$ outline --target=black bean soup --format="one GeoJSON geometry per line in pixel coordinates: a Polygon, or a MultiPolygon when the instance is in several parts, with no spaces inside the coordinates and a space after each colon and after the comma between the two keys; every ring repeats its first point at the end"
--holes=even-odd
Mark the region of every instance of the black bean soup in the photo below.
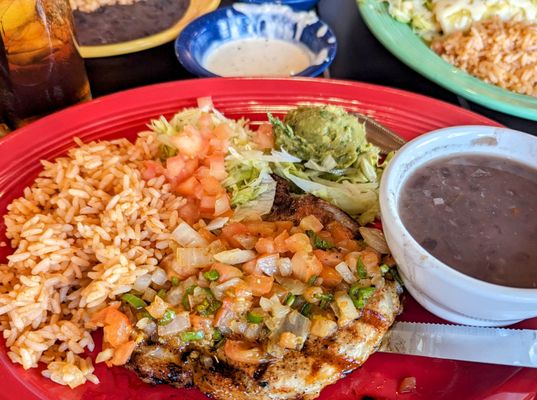
{"type": "Polygon", "coordinates": [[[491,156],[471,154],[462,154],[432,161],[417,169],[404,184],[399,205],[399,210],[403,223],[416,241],[435,257],[460,272],[484,281],[505,286],[524,288],[537,288],[537,170],[507,159],[491,156]]]}
{"type": "Polygon", "coordinates": [[[155,34],[169,28],[182,18],[190,4],[190,0],[143,0],[130,5],[120,5],[104,6],[93,12],[87,13],[79,11],[74,11],[74,17],[79,44],[88,46],[95,45],[112,44],[137,39],[155,34]]]}

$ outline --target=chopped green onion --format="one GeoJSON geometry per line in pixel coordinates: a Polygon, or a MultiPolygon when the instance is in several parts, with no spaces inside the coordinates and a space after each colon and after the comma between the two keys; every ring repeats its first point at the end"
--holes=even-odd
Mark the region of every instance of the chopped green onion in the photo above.
{"type": "Polygon", "coordinates": [[[189,295],[193,295],[194,290],[196,287],[196,285],[193,285],[186,289],[181,302],[183,307],[186,311],[190,311],[191,307],[190,308],[189,295]]]}
{"type": "Polygon", "coordinates": [[[358,277],[361,279],[365,279],[368,277],[367,272],[365,265],[364,265],[361,257],[358,257],[358,258],[356,266],[358,274],[358,277]]]}
{"type": "Polygon", "coordinates": [[[317,281],[318,277],[317,275],[312,275],[314,276],[310,277],[307,283],[310,287],[311,286],[315,285],[316,281],[317,281]]]}
{"type": "Polygon", "coordinates": [[[349,295],[352,299],[353,303],[357,309],[363,309],[367,303],[370,298],[372,297],[376,290],[377,289],[373,286],[362,288],[357,284],[354,284],[349,291],[349,295]]]}
{"type": "Polygon", "coordinates": [[[223,339],[223,337],[222,333],[219,328],[215,328],[213,329],[212,338],[217,341],[223,339]]]}
{"type": "Polygon", "coordinates": [[[312,314],[312,305],[309,303],[305,303],[302,307],[300,311],[301,314],[309,318],[312,314]]]}
{"type": "Polygon", "coordinates": [[[175,276],[174,275],[171,279],[171,282],[172,286],[178,286],[180,282],[180,281],[179,277],[175,276]]]}
{"type": "Polygon", "coordinates": [[[201,329],[197,331],[185,331],[180,333],[180,339],[184,342],[188,342],[202,340],[204,337],[204,333],[201,329]]]}
{"type": "Polygon", "coordinates": [[[329,293],[318,293],[320,294],[316,294],[315,297],[320,300],[319,306],[321,309],[325,309],[333,300],[333,295],[329,293]]]}
{"type": "Polygon", "coordinates": [[[215,281],[219,279],[220,277],[220,275],[218,271],[213,269],[203,273],[203,276],[209,281],[215,281]]]}
{"type": "Polygon", "coordinates": [[[198,313],[203,316],[208,316],[213,314],[222,306],[221,302],[212,297],[210,298],[208,297],[201,302],[203,303],[198,304],[195,308],[198,313]]]}
{"type": "Polygon", "coordinates": [[[132,294],[128,293],[122,296],[122,300],[130,305],[136,309],[141,309],[147,307],[147,303],[145,301],[138,297],[132,294]]]}
{"type": "Polygon", "coordinates": [[[292,306],[296,298],[296,296],[294,294],[290,293],[289,292],[284,300],[284,304],[288,306],[292,306]]]}
{"type": "Polygon", "coordinates": [[[321,238],[314,232],[310,230],[307,230],[306,233],[310,239],[313,243],[313,247],[317,248],[318,249],[326,250],[336,247],[331,243],[321,238]]]}
{"type": "Polygon", "coordinates": [[[169,324],[176,316],[176,315],[175,311],[171,309],[167,309],[162,318],[158,321],[158,325],[162,325],[161,326],[169,324]]]}
{"type": "Polygon", "coordinates": [[[167,295],[167,291],[165,289],[161,288],[157,293],[157,297],[158,296],[163,299],[165,299],[166,295],[167,295]]]}
{"type": "Polygon", "coordinates": [[[390,269],[390,268],[387,264],[383,264],[379,267],[380,269],[380,271],[382,275],[385,275],[390,269]]]}
{"type": "Polygon", "coordinates": [[[247,320],[249,323],[256,324],[262,323],[264,319],[263,315],[260,314],[253,311],[251,311],[247,313],[247,320]]]}

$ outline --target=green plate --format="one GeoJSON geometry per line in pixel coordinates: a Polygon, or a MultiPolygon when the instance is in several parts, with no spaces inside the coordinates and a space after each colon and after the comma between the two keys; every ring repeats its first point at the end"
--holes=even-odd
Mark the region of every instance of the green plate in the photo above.
{"type": "Polygon", "coordinates": [[[359,9],[366,24],[379,41],[394,55],[417,72],[447,89],[471,101],[492,109],[516,116],[533,120],[537,120],[537,97],[517,94],[485,82],[472,76],[448,63],[430,49],[420,37],[413,32],[409,25],[397,21],[389,15],[386,3],[382,3],[378,0],[358,0],[359,9]]]}

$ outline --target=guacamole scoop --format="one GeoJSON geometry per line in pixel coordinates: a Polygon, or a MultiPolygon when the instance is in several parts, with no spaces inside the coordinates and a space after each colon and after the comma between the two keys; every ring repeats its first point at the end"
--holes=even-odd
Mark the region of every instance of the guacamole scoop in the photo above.
{"type": "Polygon", "coordinates": [[[341,169],[349,167],[356,161],[360,149],[365,142],[365,130],[358,120],[343,109],[339,107],[329,105],[327,106],[301,106],[296,109],[289,111],[282,122],[274,118],[270,118],[274,129],[276,146],[305,161],[312,161],[320,165],[330,165],[331,169],[341,169]]]}

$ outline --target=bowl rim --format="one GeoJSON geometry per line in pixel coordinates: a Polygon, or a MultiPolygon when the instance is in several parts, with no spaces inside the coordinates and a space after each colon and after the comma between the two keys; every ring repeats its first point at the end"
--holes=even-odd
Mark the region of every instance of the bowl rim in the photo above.
{"type": "MultiPolygon", "coordinates": [[[[224,19],[228,19],[229,11],[235,15],[245,15],[231,6],[225,6],[205,14],[195,19],[183,29],[175,41],[175,54],[182,66],[192,74],[202,77],[223,77],[212,72],[204,68],[200,62],[195,58],[191,49],[201,31],[214,24],[214,22],[208,23],[208,21],[214,19],[219,20],[224,19]]],[[[327,42],[328,53],[326,58],[322,63],[311,65],[298,73],[288,77],[315,77],[319,75],[332,64],[337,52],[337,38],[329,25],[318,17],[317,21],[309,26],[319,24],[319,28],[325,27],[326,31],[323,41],[327,42]],[[327,41],[333,38],[333,44],[327,41]]],[[[257,3],[247,3],[255,8],[257,3]]],[[[290,9],[294,13],[307,11],[298,11],[290,9]]],[[[278,5],[284,7],[290,7],[284,4],[278,5]]]]}
{"type": "MultiPolygon", "coordinates": [[[[404,184],[399,185],[399,191],[390,191],[390,187],[394,184],[395,176],[401,166],[409,160],[404,159],[417,150],[423,151],[427,148],[438,147],[438,143],[448,144],[453,136],[459,137],[464,136],[473,136],[477,137],[487,135],[514,135],[525,140],[537,141],[537,137],[523,132],[507,128],[478,125],[462,125],[435,130],[424,134],[410,141],[401,148],[390,161],[382,176],[379,193],[379,200],[383,225],[388,225],[393,229],[403,233],[400,237],[410,246],[411,250],[419,256],[425,256],[439,268],[442,275],[442,279],[452,285],[456,282],[460,285],[470,286],[476,291],[494,293],[499,299],[515,297],[534,302],[537,294],[537,288],[520,288],[500,285],[484,281],[465,274],[444,263],[426,250],[417,242],[404,225],[397,209],[398,202],[397,197],[404,184]]],[[[434,156],[430,159],[422,159],[415,162],[402,176],[403,183],[418,167],[434,159],[456,153],[449,151],[439,156],[434,156]]],[[[529,165],[515,157],[506,157],[523,164],[529,165]]],[[[465,154],[478,152],[468,149],[465,154]]],[[[483,150],[490,147],[483,146],[483,150]]],[[[495,156],[502,157],[495,152],[495,156]]],[[[516,154],[515,150],[510,155],[516,154]]],[[[483,151],[479,154],[488,153],[483,151]]]]}

